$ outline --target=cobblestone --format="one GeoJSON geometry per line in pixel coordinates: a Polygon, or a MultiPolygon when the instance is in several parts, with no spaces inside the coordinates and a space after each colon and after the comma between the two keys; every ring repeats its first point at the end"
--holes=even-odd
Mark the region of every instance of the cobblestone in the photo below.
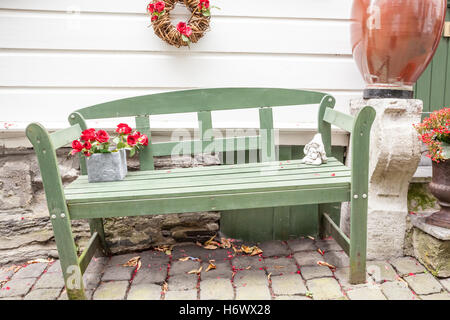
{"type": "MultiPolygon", "coordinates": [[[[410,257],[395,258],[390,261],[367,261],[367,268],[369,275],[365,284],[351,285],[348,281],[349,267],[339,267],[347,264],[348,258],[331,240],[312,240],[305,238],[290,240],[286,242],[274,241],[258,245],[265,249],[267,257],[240,255],[235,256],[229,249],[206,250],[194,244],[174,248],[172,257],[158,251],[151,250],[108,258],[100,257],[92,260],[83,276],[87,299],[127,300],[198,300],[243,300],[344,300],[348,298],[352,300],[362,299],[415,300],[450,300],[450,278],[438,280],[417,261],[410,257]],[[122,267],[129,259],[137,256],[141,256],[141,269],[133,276],[135,267],[122,267]],[[333,273],[329,268],[316,265],[319,259],[338,266],[333,273]],[[216,269],[206,270],[209,258],[213,257],[212,251],[216,253],[215,260],[216,269]],[[203,257],[202,262],[190,260],[182,261],[177,259],[185,257],[203,257]],[[192,270],[197,269],[203,265],[200,275],[187,273],[192,270]],[[316,245],[326,252],[323,257],[316,250],[316,245]],[[162,285],[167,280],[168,292],[163,293],[162,285]],[[168,274],[169,260],[171,264],[168,274]],[[300,266],[301,274],[297,273],[300,266]]],[[[40,263],[30,264],[15,273],[7,268],[0,269],[0,300],[15,299],[66,300],[67,296],[63,289],[64,285],[59,260],[52,263],[40,263]]]]}

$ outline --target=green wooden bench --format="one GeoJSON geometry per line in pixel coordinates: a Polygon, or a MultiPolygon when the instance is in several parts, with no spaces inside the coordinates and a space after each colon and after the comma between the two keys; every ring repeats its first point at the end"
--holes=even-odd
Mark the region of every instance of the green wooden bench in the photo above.
{"type": "Polygon", "coordinates": [[[286,89],[256,88],[219,88],[170,92],[136,97],[109,102],[77,110],[68,116],[71,127],[50,134],[39,123],[32,123],[25,129],[37,155],[67,292],[70,299],[85,299],[82,276],[97,249],[107,256],[109,252],[105,239],[102,218],[206,211],[277,207],[311,204],[319,204],[319,236],[331,235],[350,257],[350,282],[354,284],[365,282],[366,253],[368,174],[370,129],[375,116],[374,108],[365,107],[355,117],[333,110],[335,99],[325,93],[286,89]],[[140,155],[140,171],[130,172],[122,182],[87,183],[85,160],[80,156],[81,176],[65,188],[62,183],[58,167],[55,150],[68,144],[79,136],[82,130],[87,128],[85,120],[135,116],[137,130],[148,135],[150,139],[149,145],[140,155]],[[327,163],[320,166],[302,165],[298,159],[280,164],[275,155],[272,107],[280,106],[306,105],[319,103],[318,120],[318,130],[322,135],[327,154],[331,155],[331,124],[335,125],[351,133],[352,152],[351,169],[331,156],[327,163]],[[183,142],[192,146],[192,150],[211,150],[211,143],[215,152],[247,150],[255,147],[268,152],[261,152],[260,162],[253,163],[154,171],[153,157],[170,155],[179,142],[151,143],[149,115],[182,113],[197,112],[200,125],[200,137],[199,141],[183,142]],[[259,108],[260,127],[258,136],[214,139],[208,133],[212,127],[211,110],[259,108]],[[327,213],[327,204],[351,201],[351,230],[350,239],[340,230],[327,213]],[[78,257],[70,222],[76,219],[88,219],[92,236],[84,252],[78,257]]]}

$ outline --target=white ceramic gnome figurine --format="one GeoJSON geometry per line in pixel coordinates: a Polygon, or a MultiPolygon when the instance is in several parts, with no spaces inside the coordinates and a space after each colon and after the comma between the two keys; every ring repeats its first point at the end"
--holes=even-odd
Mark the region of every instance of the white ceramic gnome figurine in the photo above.
{"type": "Polygon", "coordinates": [[[327,158],[324,147],[321,135],[320,133],[317,133],[314,137],[312,141],[307,144],[304,149],[304,152],[305,156],[301,161],[302,163],[315,165],[319,165],[327,162],[327,158]]]}

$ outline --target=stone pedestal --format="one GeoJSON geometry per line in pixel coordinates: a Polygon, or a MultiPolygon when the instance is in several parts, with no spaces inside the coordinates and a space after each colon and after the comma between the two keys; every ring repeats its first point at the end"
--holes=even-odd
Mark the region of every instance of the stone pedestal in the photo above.
{"type": "MultiPolygon", "coordinates": [[[[386,259],[403,255],[403,249],[406,227],[408,185],[420,161],[421,146],[413,125],[420,122],[423,105],[422,100],[408,99],[355,99],[350,102],[350,112],[354,115],[363,107],[368,105],[373,107],[377,113],[375,121],[372,127],[370,146],[369,184],[368,207],[368,259],[386,259]]],[[[343,204],[341,215],[341,227],[348,236],[349,234],[350,213],[348,204],[343,204]]]]}

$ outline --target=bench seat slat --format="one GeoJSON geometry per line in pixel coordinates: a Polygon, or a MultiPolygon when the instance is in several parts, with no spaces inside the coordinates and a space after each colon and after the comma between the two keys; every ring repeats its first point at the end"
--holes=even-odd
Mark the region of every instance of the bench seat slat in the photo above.
{"type": "Polygon", "coordinates": [[[191,181],[204,181],[209,182],[217,180],[249,177],[257,177],[273,175],[289,175],[313,173],[319,175],[329,174],[339,171],[349,171],[349,168],[343,165],[337,166],[335,165],[331,166],[310,167],[291,165],[289,166],[268,167],[263,169],[259,168],[253,168],[234,170],[233,169],[202,172],[200,171],[184,173],[180,172],[173,173],[169,170],[160,170],[164,173],[157,175],[142,174],[138,175],[128,176],[122,181],[106,182],[93,184],[89,183],[87,179],[78,179],[66,187],[66,190],[70,192],[73,189],[83,189],[87,188],[92,189],[113,186],[138,184],[141,182],[148,184],[174,183],[172,182],[182,183],[186,180],[191,181]]]}
{"type": "MultiPolygon", "coordinates": [[[[134,171],[128,172],[126,179],[132,179],[148,176],[154,178],[160,176],[165,178],[169,178],[177,176],[184,176],[212,174],[220,172],[227,173],[238,173],[254,171],[260,171],[262,167],[269,167],[278,170],[282,167],[287,168],[296,168],[315,169],[329,167],[343,166],[343,164],[334,158],[328,158],[328,162],[319,166],[308,165],[300,163],[300,160],[294,160],[260,163],[251,163],[232,165],[211,166],[201,167],[177,168],[166,170],[142,171],[144,172],[134,171]],[[170,176],[166,174],[170,172],[170,176]]],[[[87,175],[77,177],[79,178],[69,186],[88,180],[87,175]]]]}
{"type": "MultiPolygon", "coordinates": [[[[142,180],[138,182],[129,183],[124,181],[104,187],[90,188],[90,185],[83,188],[67,190],[66,195],[108,192],[113,193],[118,193],[126,191],[133,191],[154,190],[172,188],[185,188],[205,186],[210,186],[233,185],[237,186],[241,184],[256,183],[267,183],[279,181],[308,180],[319,180],[331,178],[331,172],[326,172],[321,174],[313,173],[307,173],[280,175],[282,174],[266,175],[266,176],[256,173],[249,176],[244,174],[234,175],[233,177],[225,178],[197,179],[196,180],[192,179],[172,179],[169,181],[164,181],[162,180],[157,182],[150,180],[142,180]]],[[[350,177],[351,173],[347,170],[341,170],[334,173],[335,177],[350,177]]]]}
{"type": "Polygon", "coordinates": [[[213,195],[221,193],[229,193],[273,191],[278,191],[292,189],[325,188],[330,187],[350,187],[351,176],[342,177],[337,176],[321,179],[295,180],[267,182],[243,183],[238,185],[232,184],[210,186],[190,187],[182,187],[162,189],[139,190],[115,192],[88,192],[88,190],[82,194],[66,194],[67,203],[105,201],[136,199],[142,199],[154,197],[192,196],[202,194],[208,194],[213,195]]]}
{"type": "Polygon", "coordinates": [[[270,207],[287,206],[332,202],[344,202],[350,200],[350,190],[347,186],[335,187],[324,187],[320,188],[274,191],[218,194],[206,195],[195,194],[191,196],[183,197],[125,200],[102,202],[72,203],[68,205],[73,220],[78,219],[110,217],[139,216],[147,215],[224,210],[246,209],[270,207]]]}

